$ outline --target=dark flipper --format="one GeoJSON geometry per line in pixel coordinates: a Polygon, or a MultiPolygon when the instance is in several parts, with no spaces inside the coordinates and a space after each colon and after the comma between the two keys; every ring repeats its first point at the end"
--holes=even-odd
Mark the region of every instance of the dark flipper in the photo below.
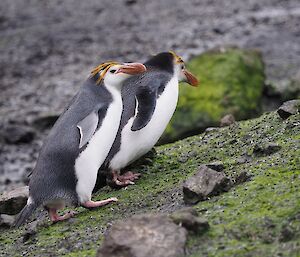
{"type": "Polygon", "coordinates": [[[137,113],[132,126],[131,129],[132,131],[136,131],[141,129],[145,127],[150,121],[154,112],[156,106],[157,94],[157,90],[154,90],[150,88],[144,87],[143,87],[138,90],[136,97],[137,103],[137,113]]]}
{"type": "Polygon", "coordinates": [[[83,147],[86,143],[87,144],[92,137],[96,130],[98,125],[99,120],[99,116],[98,113],[102,106],[98,106],[98,108],[97,108],[89,114],[77,124],[80,134],[80,137],[79,148],[83,147]]]}

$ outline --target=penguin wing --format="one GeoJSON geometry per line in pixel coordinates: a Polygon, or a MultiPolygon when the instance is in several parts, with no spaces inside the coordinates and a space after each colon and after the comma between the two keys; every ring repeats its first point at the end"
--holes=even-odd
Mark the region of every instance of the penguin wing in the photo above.
{"type": "Polygon", "coordinates": [[[80,139],[79,148],[83,147],[86,143],[87,144],[92,137],[96,130],[99,122],[98,110],[94,110],[78,123],[77,126],[79,130],[80,134],[80,139]]]}
{"type": "Polygon", "coordinates": [[[151,88],[147,87],[143,87],[139,88],[136,94],[137,113],[131,128],[132,131],[136,131],[141,129],[145,127],[149,122],[151,119],[155,109],[156,105],[157,95],[157,91],[158,87],[154,87],[152,86],[151,88]]]}

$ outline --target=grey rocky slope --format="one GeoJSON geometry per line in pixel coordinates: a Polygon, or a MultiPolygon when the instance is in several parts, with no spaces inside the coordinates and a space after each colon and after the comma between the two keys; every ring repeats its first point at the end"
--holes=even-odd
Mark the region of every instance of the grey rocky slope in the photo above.
{"type": "MultiPolygon", "coordinates": [[[[150,54],[172,49],[187,58],[200,53],[217,45],[232,44],[244,47],[259,48],[263,53],[266,64],[268,79],[272,81],[284,81],[296,75],[300,62],[300,5],[298,0],[251,0],[245,1],[233,0],[227,1],[191,0],[140,1],[130,0],[108,1],[89,0],[85,1],[75,0],[64,1],[56,0],[51,1],[31,0],[1,0],[0,5],[0,105],[0,127],[1,133],[9,123],[20,125],[31,125],[37,117],[59,114],[78,88],[92,67],[106,59],[133,60],[143,60],[150,54]]],[[[34,165],[42,140],[47,132],[38,130],[33,141],[28,144],[7,144],[1,137],[0,176],[0,191],[13,186],[23,185],[27,178],[23,174],[28,174],[34,165]]]]}

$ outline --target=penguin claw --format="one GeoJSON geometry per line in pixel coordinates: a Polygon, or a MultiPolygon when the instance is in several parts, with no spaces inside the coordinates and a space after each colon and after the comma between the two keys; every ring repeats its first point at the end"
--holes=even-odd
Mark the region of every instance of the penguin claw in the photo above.
{"type": "Polygon", "coordinates": [[[134,173],[130,171],[127,172],[122,175],[121,175],[116,171],[112,171],[112,179],[107,179],[107,183],[113,188],[117,188],[118,189],[123,187],[127,187],[129,185],[135,185],[135,182],[133,182],[139,178],[140,178],[141,174],[139,173],[134,173]]]}
{"type": "Polygon", "coordinates": [[[125,187],[129,185],[134,185],[135,183],[133,181],[129,180],[119,181],[121,180],[115,180],[115,184],[122,187],[125,187]]]}
{"type": "Polygon", "coordinates": [[[91,209],[103,206],[108,204],[112,202],[116,202],[119,200],[115,197],[111,197],[113,198],[104,199],[106,200],[96,201],[90,201],[92,200],[82,203],[81,202],[81,206],[88,209],[91,209]]]}
{"type": "Polygon", "coordinates": [[[63,215],[61,216],[57,214],[57,210],[55,209],[50,209],[49,212],[50,219],[53,223],[57,223],[57,222],[66,220],[73,217],[78,213],[74,211],[69,211],[63,215]]]}

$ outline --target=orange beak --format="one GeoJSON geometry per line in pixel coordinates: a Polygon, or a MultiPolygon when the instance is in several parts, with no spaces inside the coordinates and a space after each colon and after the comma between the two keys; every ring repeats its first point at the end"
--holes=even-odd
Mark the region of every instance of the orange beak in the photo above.
{"type": "Polygon", "coordinates": [[[123,73],[131,75],[134,75],[142,73],[146,71],[146,67],[143,64],[139,63],[125,63],[117,70],[116,74],[119,73],[123,73]]]}
{"type": "Polygon", "coordinates": [[[195,87],[197,87],[199,83],[198,79],[191,73],[185,69],[183,72],[186,77],[186,82],[192,86],[195,87]]]}

